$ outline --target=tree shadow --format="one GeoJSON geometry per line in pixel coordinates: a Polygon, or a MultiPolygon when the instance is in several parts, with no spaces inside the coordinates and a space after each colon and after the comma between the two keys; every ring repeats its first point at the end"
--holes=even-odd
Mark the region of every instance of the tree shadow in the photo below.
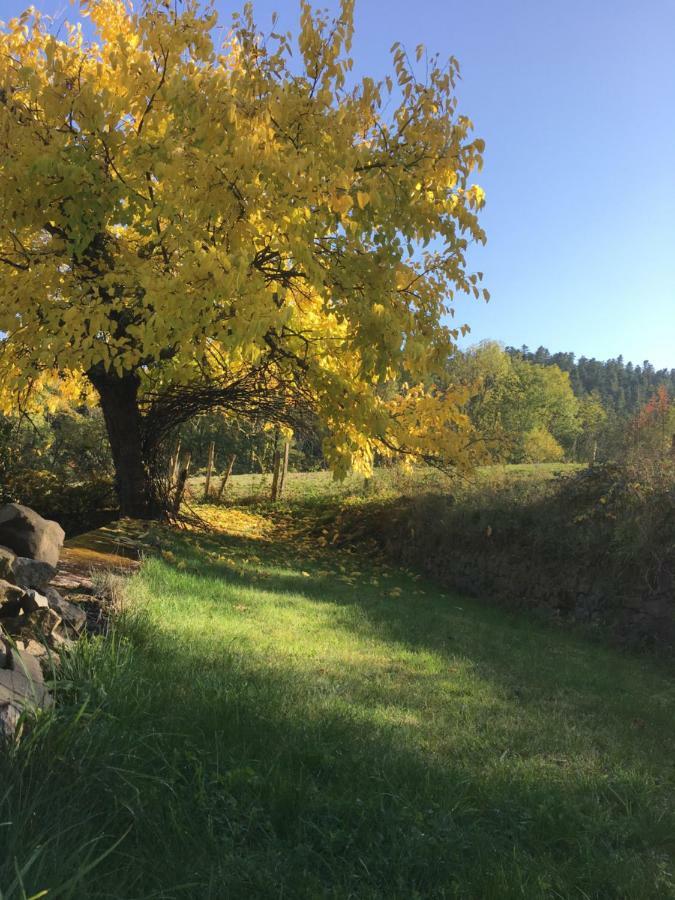
{"type": "MultiPolygon", "coordinates": [[[[181,558],[187,561],[186,573],[193,577],[220,580],[254,596],[258,591],[283,592],[292,604],[295,597],[341,611],[331,619],[331,629],[385,642],[393,654],[423,652],[435,657],[430,671],[418,675],[421,684],[445,683],[458,661],[469,664],[482,681],[489,684],[496,700],[527,714],[531,722],[548,726],[553,755],[557,746],[571,748],[583,741],[614,760],[642,768],[660,764],[669,746],[675,751],[672,721],[675,690],[668,670],[655,661],[620,653],[565,628],[537,621],[529,611],[509,611],[449,592],[385,565],[377,586],[359,580],[359,574],[352,576],[353,584],[339,580],[372,568],[373,562],[339,551],[321,550],[320,559],[309,558],[288,545],[220,535],[200,537],[198,549],[181,546],[181,558]],[[234,556],[234,566],[215,559],[224,548],[234,556]],[[239,567],[237,559],[248,561],[239,567]]],[[[386,681],[383,695],[396,698],[396,685],[386,681]]]]}
{"type": "MultiPolygon", "coordinates": [[[[642,796],[629,769],[610,773],[562,771],[556,776],[491,759],[475,747],[479,764],[459,755],[440,755],[418,745],[414,725],[384,722],[352,691],[325,699],[282,657],[273,664],[255,652],[254,640],[213,656],[208,635],[199,643],[186,642],[176,654],[176,635],[141,619],[126,624],[126,638],[137,652],[120,660],[117,675],[106,684],[104,715],[92,721],[87,735],[77,732],[67,754],[34,759],[35,771],[49,765],[66,787],[74,779],[87,800],[87,816],[95,828],[116,838],[132,828],[118,849],[80,885],[81,897],[237,898],[242,897],[426,898],[653,897],[667,836],[665,816],[657,822],[655,799],[642,796]]],[[[72,835],[83,812],[63,793],[57,809],[48,790],[34,802],[33,821],[58,829],[38,870],[26,879],[26,890],[48,885],[61,854],[72,852],[72,835]]]]}

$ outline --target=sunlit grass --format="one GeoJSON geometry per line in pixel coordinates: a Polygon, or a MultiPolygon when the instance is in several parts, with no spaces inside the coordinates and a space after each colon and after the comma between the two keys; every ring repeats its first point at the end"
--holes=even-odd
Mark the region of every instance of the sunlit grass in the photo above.
{"type": "MultiPolygon", "coordinates": [[[[330,471],[302,472],[288,472],[285,483],[284,500],[295,501],[344,499],[352,497],[393,496],[402,493],[418,493],[424,491],[446,491],[482,486],[486,481],[498,483],[506,481],[546,481],[561,473],[570,473],[583,467],[578,464],[554,463],[537,464],[497,465],[479,468],[467,479],[459,482],[431,468],[417,466],[408,472],[397,466],[376,468],[371,479],[367,480],[361,475],[351,474],[341,481],[335,480],[330,471]]],[[[223,501],[264,500],[270,497],[272,478],[271,474],[247,474],[231,476],[223,496],[223,501]]],[[[199,475],[190,479],[190,489],[195,500],[202,500],[205,477],[199,475]]],[[[219,478],[212,480],[212,492],[219,488],[219,478]]]]}
{"type": "Polygon", "coordinates": [[[134,600],[117,642],[83,646],[67,667],[60,712],[1,773],[8,787],[0,811],[0,822],[10,822],[0,884],[6,887],[36,854],[23,877],[26,895],[51,886],[55,897],[358,898],[672,897],[674,730],[675,690],[667,672],[646,658],[624,656],[561,631],[441,591],[408,573],[275,531],[261,509],[209,510],[213,532],[158,533],[163,552],[148,561],[133,583],[134,600]],[[58,890],[78,869],[82,844],[96,837],[93,859],[126,833],[118,848],[71,888],[58,890]],[[87,700],[81,721],[74,725],[74,713],[87,700]]]}

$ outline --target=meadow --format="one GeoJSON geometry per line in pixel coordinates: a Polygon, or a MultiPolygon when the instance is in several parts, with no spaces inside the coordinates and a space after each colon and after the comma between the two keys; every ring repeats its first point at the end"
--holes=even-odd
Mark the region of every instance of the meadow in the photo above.
{"type": "Polygon", "coordinates": [[[675,807],[673,785],[675,685],[661,662],[589,643],[584,637],[444,590],[394,565],[318,542],[289,527],[286,510],[250,502],[236,507],[201,506],[209,530],[178,531],[154,527],[145,538],[155,548],[126,588],[127,602],[111,638],[81,641],[57,678],[58,704],[0,765],[0,880],[3,900],[34,898],[381,898],[674,898],[675,807]]]}
{"type": "MultiPolygon", "coordinates": [[[[570,474],[584,467],[576,463],[528,463],[522,464],[494,465],[479,467],[467,477],[452,477],[430,467],[417,466],[408,471],[403,466],[377,467],[369,479],[357,473],[351,473],[341,480],[337,480],[329,470],[306,472],[289,471],[286,477],[283,499],[292,503],[316,501],[322,503],[353,498],[392,497],[403,494],[414,495],[424,493],[470,492],[484,489],[485,485],[515,484],[547,482],[558,475],[570,474]]],[[[272,473],[232,475],[228,480],[223,496],[224,501],[243,502],[265,501],[269,498],[272,485],[272,473]]],[[[188,481],[193,500],[199,501],[203,496],[205,477],[201,473],[188,481]]],[[[214,477],[212,491],[219,488],[219,477],[214,477]]]]}

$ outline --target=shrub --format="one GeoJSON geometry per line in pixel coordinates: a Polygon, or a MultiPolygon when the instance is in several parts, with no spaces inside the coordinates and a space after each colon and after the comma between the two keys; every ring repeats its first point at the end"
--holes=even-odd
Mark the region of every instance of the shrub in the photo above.
{"type": "Polygon", "coordinates": [[[523,440],[523,456],[525,461],[533,463],[546,462],[560,462],[564,457],[564,450],[549,431],[546,428],[537,426],[526,433],[523,440]]]}
{"type": "Polygon", "coordinates": [[[604,465],[549,479],[491,477],[479,481],[471,488],[457,488],[452,495],[435,493],[344,506],[337,515],[334,527],[343,542],[372,541],[395,559],[463,592],[505,604],[527,607],[610,631],[626,644],[672,644],[674,640],[675,554],[675,467],[672,461],[660,459],[640,465],[604,465]]]}
{"type": "Polygon", "coordinates": [[[59,476],[45,470],[18,469],[2,485],[2,502],[19,502],[34,509],[45,518],[58,520],[68,535],[84,532],[113,519],[117,514],[117,503],[112,479],[103,477],[79,483],[64,483],[59,476]]]}

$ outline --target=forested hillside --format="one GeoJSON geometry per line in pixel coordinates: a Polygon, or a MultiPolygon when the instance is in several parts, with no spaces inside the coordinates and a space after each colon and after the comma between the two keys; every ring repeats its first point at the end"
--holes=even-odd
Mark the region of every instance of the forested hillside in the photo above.
{"type": "Polygon", "coordinates": [[[581,397],[596,393],[600,398],[604,406],[618,414],[634,414],[660,386],[665,386],[671,396],[675,396],[675,368],[658,370],[646,359],[640,366],[623,360],[623,356],[604,361],[582,356],[578,357],[572,352],[551,352],[543,346],[532,352],[526,345],[520,348],[506,347],[509,354],[539,365],[555,366],[569,374],[571,386],[576,396],[581,397]]]}

